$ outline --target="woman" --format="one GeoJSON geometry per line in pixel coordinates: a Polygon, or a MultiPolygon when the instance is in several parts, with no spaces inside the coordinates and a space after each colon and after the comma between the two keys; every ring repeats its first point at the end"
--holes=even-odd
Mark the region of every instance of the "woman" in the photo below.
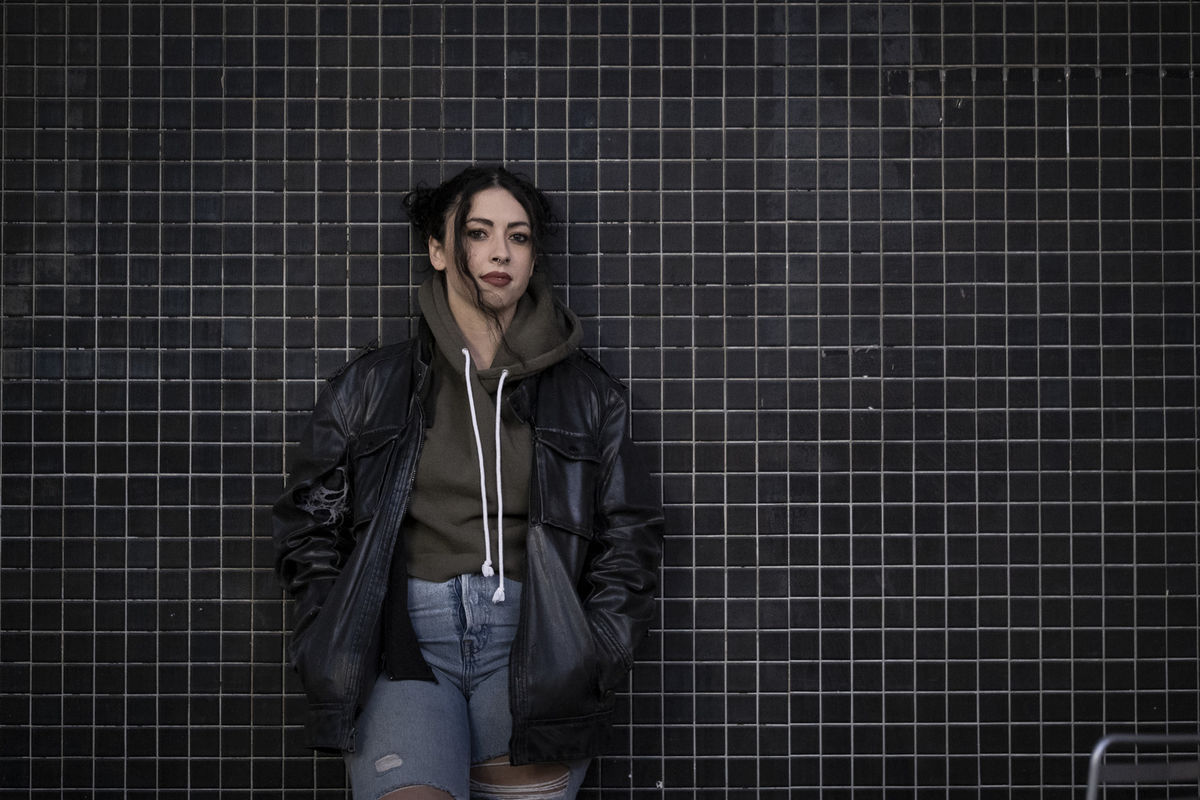
{"type": "Polygon", "coordinates": [[[610,722],[617,688],[651,619],[662,535],[661,505],[628,439],[628,409],[623,388],[578,348],[580,324],[539,275],[550,217],[548,200],[531,183],[502,168],[471,167],[436,188],[414,190],[405,199],[406,210],[436,272],[418,290],[422,318],[415,339],[367,352],[349,363],[325,385],[301,440],[286,490],[273,509],[278,576],[295,599],[295,627],[289,653],[309,696],[308,734],[313,747],[343,752],[356,798],[411,800],[480,797],[573,798],[610,722]]]}

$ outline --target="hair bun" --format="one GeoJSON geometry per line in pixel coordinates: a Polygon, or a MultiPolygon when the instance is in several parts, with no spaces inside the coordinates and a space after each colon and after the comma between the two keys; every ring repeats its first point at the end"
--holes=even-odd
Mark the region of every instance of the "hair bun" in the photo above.
{"type": "Polygon", "coordinates": [[[435,219],[439,216],[437,198],[438,188],[419,185],[403,197],[403,203],[408,219],[418,234],[425,240],[440,233],[440,220],[435,219]]]}

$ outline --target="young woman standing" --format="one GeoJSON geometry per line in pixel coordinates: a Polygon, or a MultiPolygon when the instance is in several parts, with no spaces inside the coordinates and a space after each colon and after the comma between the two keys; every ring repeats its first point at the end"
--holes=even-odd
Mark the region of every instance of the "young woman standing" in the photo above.
{"type": "Polygon", "coordinates": [[[352,361],[325,385],[301,440],[286,489],[273,510],[277,574],[295,601],[295,627],[289,651],[309,698],[308,734],[313,747],[343,752],[356,798],[400,800],[491,798],[573,798],[611,720],[615,689],[631,666],[633,649],[650,624],[661,549],[661,503],[629,440],[625,390],[579,348],[580,324],[540,276],[551,211],[545,196],[529,182],[500,167],[471,167],[435,188],[418,188],[404,199],[409,218],[436,271],[419,289],[421,320],[415,339],[370,351],[352,361]]]}

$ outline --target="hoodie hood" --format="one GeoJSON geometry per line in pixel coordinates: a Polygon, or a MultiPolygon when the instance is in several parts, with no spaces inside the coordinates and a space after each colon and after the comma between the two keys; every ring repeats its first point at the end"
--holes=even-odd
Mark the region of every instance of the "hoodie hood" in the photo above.
{"type": "MultiPolygon", "coordinates": [[[[582,328],[578,317],[554,297],[551,287],[536,272],[529,283],[526,293],[519,301],[512,320],[491,366],[475,372],[481,385],[490,393],[495,392],[501,373],[507,370],[509,384],[539,372],[567,357],[578,346],[582,336],[582,328]]],[[[418,301],[423,315],[433,334],[438,350],[456,371],[462,374],[464,364],[461,352],[466,344],[450,309],[444,272],[439,271],[423,282],[418,291],[418,301]]]]}

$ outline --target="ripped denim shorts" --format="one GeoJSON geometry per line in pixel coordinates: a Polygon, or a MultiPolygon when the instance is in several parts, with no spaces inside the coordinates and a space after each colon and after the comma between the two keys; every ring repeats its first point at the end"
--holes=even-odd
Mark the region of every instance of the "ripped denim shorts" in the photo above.
{"type": "MultiPolygon", "coordinates": [[[[512,724],[508,696],[509,654],[519,621],[521,583],[505,578],[506,600],[496,605],[491,601],[500,578],[467,573],[442,583],[409,578],[408,610],[425,659],[438,681],[390,680],[385,673],[380,676],[357,722],[356,749],[344,756],[355,800],[374,800],[405,786],[426,785],[441,789],[459,800],[478,799],[513,795],[470,780],[470,766],[507,754],[512,724]]],[[[562,780],[530,787],[524,796],[558,800],[574,799],[588,767],[588,759],[568,764],[568,773],[562,780]]]]}

